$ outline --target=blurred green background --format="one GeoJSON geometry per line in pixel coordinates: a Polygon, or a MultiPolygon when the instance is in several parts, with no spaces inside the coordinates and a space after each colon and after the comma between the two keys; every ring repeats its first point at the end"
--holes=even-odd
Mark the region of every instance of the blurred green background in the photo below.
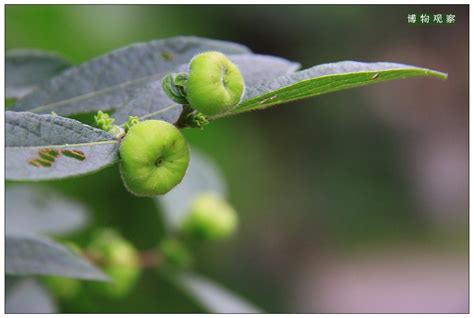
{"type": "MultiPolygon", "coordinates": [[[[183,130],[188,140],[215,160],[227,179],[231,201],[239,213],[241,224],[238,235],[228,241],[203,245],[195,249],[197,271],[220,282],[270,312],[468,312],[468,6],[415,6],[243,5],[239,6],[223,5],[6,5],[6,47],[46,49],[60,53],[76,64],[119,47],[137,42],[180,35],[193,35],[239,42],[262,54],[278,55],[302,63],[304,68],[323,63],[344,60],[397,62],[431,68],[449,73],[448,82],[425,78],[410,79],[336,93],[214,122],[203,130],[183,130]],[[409,13],[456,14],[454,25],[409,25],[406,18],[409,13]]],[[[117,165],[87,177],[35,185],[53,187],[86,203],[93,216],[93,227],[114,226],[138,248],[144,250],[154,246],[162,233],[159,216],[151,199],[137,198],[127,193],[121,182],[117,165]]],[[[146,271],[127,300],[80,299],[60,305],[63,311],[120,312],[186,312],[201,310],[182,297],[153,271],[146,271]]],[[[90,231],[72,237],[79,242],[87,240],[90,231]]]]}

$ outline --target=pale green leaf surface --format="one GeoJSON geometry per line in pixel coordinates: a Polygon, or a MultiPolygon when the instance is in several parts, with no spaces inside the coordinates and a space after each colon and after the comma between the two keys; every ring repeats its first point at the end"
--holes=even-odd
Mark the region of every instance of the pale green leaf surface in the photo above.
{"type": "Polygon", "coordinates": [[[229,59],[238,66],[242,74],[246,86],[246,90],[252,90],[253,87],[264,81],[268,81],[281,76],[285,76],[293,73],[300,68],[300,64],[280,57],[274,56],[254,54],[246,54],[244,55],[228,55],[229,59]]]}
{"type": "Polygon", "coordinates": [[[13,234],[5,236],[5,273],[12,275],[46,275],[61,276],[81,279],[106,281],[109,279],[104,274],[93,266],[88,262],[59,244],[46,239],[34,236],[13,234]]]}
{"type": "Polygon", "coordinates": [[[53,112],[64,116],[74,114],[101,110],[105,111],[119,108],[128,102],[137,91],[153,80],[160,80],[164,73],[172,71],[184,63],[188,63],[193,56],[203,51],[216,50],[228,54],[250,53],[249,49],[239,44],[196,37],[187,37],[183,36],[134,44],[121,48],[83,63],[67,70],[49,81],[39,89],[17,102],[10,109],[16,111],[29,111],[37,113],[49,113],[53,112]]]}
{"type": "Polygon", "coordinates": [[[247,111],[261,109],[275,105],[345,89],[374,84],[390,80],[419,76],[429,76],[444,79],[448,78],[446,74],[428,69],[412,66],[400,64],[379,62],[380,63],[367,63],[348,61],[320,65],[304,70],[276,78],[268,81],[264,81],[259,84],[247,89],[241,103],[230,112],[216,116],[214,119],[247,111]]]}
{"type": "Polygon", "coordinates": [[[104,131],[92,127],[75,120],[53,115],[39,115],[27,112],[17,112],[7,111],[5,128],[6,140],[6,180],[43,180],[61,178],[89,173],[98,170],[114,163],[118,158],[118,141],[104,131]],[[40,149],[53,149],[59,151],[71,150],[83,152],[84,160],[79,160],[63,155],[59,156],[50,167],[37,167],[29,162],[38,157],[40,149]]]}
{"type": "Polygon", "coordinates": [[[38,50],[28,49],[15,49],[7,52],[5,56],[5,94],[7,98],[22,98],[31,92],[44,82],[61,72],[71,65],[64,58],[52,53],[38,50]]]}
{"type": "Polygon", "coordinates": [[[61,194],[51,189],[29,185],[21,185],[17,184],[6,187],[5,198],[5,211],[6,223],[5,230],[7,234],[23,233],[24,234],[64,234],[79,230],[87,224],[88,219],[87,210],[81,203],[65,197],[61,194]]]}
{"type": "Polygon", "coordinates": [[[56,313],[57,311],[56,305],[54,300],[47,289],[42,286],[39,282],[31,278],[26,278],[19,280],[14,284],[6,295],[5,300],[5,312],[9,314],[47,314],[56,313]]]}
{"type": "Polygon", "coordinates": [[[236,294],[208,279],[193,273],[182,273],[177,274],[176,281],[178,285],[206,309],[210,313],[228,314],[233,313],[240,313],[244,314],[255,313],[260,313],[263,311],[236,294]]]}

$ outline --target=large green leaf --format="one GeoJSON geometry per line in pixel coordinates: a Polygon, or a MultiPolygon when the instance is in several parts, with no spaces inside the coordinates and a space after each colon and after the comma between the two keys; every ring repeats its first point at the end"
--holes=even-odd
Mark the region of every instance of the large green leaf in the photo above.
{"type": "Polygon", "coordinates": [[[210,313],[240,313],[244,314],[253,313],[260,313],[263,311],[246,300],[214,282],[213,282],[206,278],[192,273],[178,273],[175,278],[177,285],[181,287],[189,296],[193,298],[205,308],[210,313]]]}
{"type": "Polygon", "coordinates": [[[227,54],[233,54],[250,53],[249,49],[239,44],[196,37],[176,37],[167,39],[135,44],[111,52],[69,69],[49,81],[39,89],[17,102],[11,109],[17,111],[29,111],[37,113],[49,113],[54,112],[62,116],[86,112],[114,110],[129,102],[136,92],[151,81],[161,79],[163,73],[173,71],[183,63],[187,63],[197,53],[210,50],[217,50],[227,54]]]}
{"type": "Polygon", "coordinates": [[[12,275],[49,275],[60,276],[90,280],[108,281],[109,279],[100,271],[85,260],[70,251],[64,247],[52,241],[40,237],[14,234],[5,236],[5,273],[12,275]]]}
{"type": "Polygon", "coordinates": [[[190,150],[190,163],[188,168],[186,174],[180,184],[175,187],[164,196],[156,196],[155,201],[160,205],[166,227],[171,231],[176,230],[180,225],[182,221],[186,216],[192,202],[198,194],[205,192],[213,192],[225,196],[226,192],[225,182],[221,173],[215,163],[209,158],[192,147],[190,150]]]}
{"type": "Polygon", "coordinates": [[[300,68],[300,64],[280,57],[274,56],[254,54],[243,54],[239,55],[228,55],[229,59],[239,67],[245,82],[246,90],[252,90],[253,87],[264,81],[268,81],[281,76],[285,76],[293,73],[300,68]]]}
{"type": "MultiPolygon", "coordinates": [[[[182,106],[175,103],[166,96],[161,86],[161,79],[166,73],[157,76],[158,79],[149,83],[137,92],[126,104],[121,107],[114,113],[117,123],[121,124],[127,120],[128,116],[137,116],[143,119],[157,119],[175,123],[181,114],[182,106]]],[[[238,55],[227,55],[239,68],[245,80],[246,86],[250,88],[257,83],[291,73],[299,68],[299,64],[279,57],[251,54],[242,54],[238,55]]],[[[187,72],[189,67],[187,62],[176,68],[175,72],[187,72]]]]}
{"type": "Polygon", "coordinates": [[[345,89],[374,84],[390,80],[419,76],[430,76],[442,79],[446,79],[447,75],[440,72],[418,67],[400,64],[390,63],[367,63],[348,61],[320,65],[308,69],[279,77],[269,81],[264,81],[252,87],[248,88],[240,104],[230,112],[212,117],[212,119],[236,114],[248,111],[260,109],[275,105],[345,89]]]}
{"type": "Polygon", "coordinates": [[[16,184],[6,188],[5,195],[5,217],[6,223],[5,230],[7,234],[21,233],[24,234],[63,234],[78,230],[85,226],[87,222],[87,211],[84,205],[80,203],[65,197],[59,193],[43,186],[37,187],[30,185],[23,185],[16,184]]]}
{"type": "Polygon", "coordinates": [[[15,49],[7,52],[5,58],[5,94],[7,98],[21,98],[33,91],[42,83],[70,66],[70,63],[63,58],[53,53],[38,50],[26,49],[15,49]]]}
{"type": "Polygon", "coordinates": [[[75,120],[53,115],[39,115],[28,112],[18,112],[6,111],[6,127],[5,131],[6,137],[6,180],[41,180],[63,178],[92,172],[114,163],[118,158],[118,141],[104,131],[92,127],[75,120]]]}

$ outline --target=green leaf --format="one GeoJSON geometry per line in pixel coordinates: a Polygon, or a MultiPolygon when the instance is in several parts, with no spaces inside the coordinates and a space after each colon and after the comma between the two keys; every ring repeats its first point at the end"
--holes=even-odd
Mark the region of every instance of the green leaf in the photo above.
{"type": "Polygon", "coordinates": [[[274,56],[254,54],[247,54],[243,55],[228,56],[230,60],[238,66],[244,78],[246,89],[250,89],[259,83],[271,80],[277,77],[288,75],[293,73],[300,68],[300,64],[280,57],[274,56]]]}
{"type": "MultiPolygon", "coordinates": [[[[123,106],[117,109],[113,116],[118,124],[124,123],[128,118],[128,116],[136,116],[143,120],[146,119],[155,119],[164,120],[171,123],[175,123],[178,119],[182,110],[182,106],[175,103],[165,94],[162,88],[161,79],[168,73],[164,73],[158,76],[159,80],[156,80],[149,83],[136,93],[133,98],[123,106]]],[[[278,57],[253,54],[242,54],[238,55],[227,55],[239,68],[245,80],[246,85],[250,87],[264,80],[269,80],[276,77],[292,73],[299,68],[299,64],[278,57]]],[[[189,66],[187,62],[176,68],[175,72],[187,72],[189,66]]]]}
{"type": "Polygon", "coordinates": [[[89,263],[77,255],[74,254],[64,247],[52,241],[39,237],[14,234],[16,235],[6,235],[5,240],[5,273],[12,275],[50,275],[92,280],[108,281],[109,279],[101,272],[89,263]]]}
{"type": "Polygon", "coordinates": [[[9,314],[25,314],[56,313],[57,309],[54,300],[48,291],[39,283],[35,280],[30,278],[26,278],[18,281],[14,284],[6,295],[5,300],[5,312],[9,314]]]}
{"type": "Polygon", "coordinates": [[[5,58],[5,80],[6,98],[21,98],[30,93],[45,81],[56,75],[71,65],[62,57],[52,53],[38,50],[26,49],[15,49],[7,52],[5,58]]]}
{"type": "Polygon", "coordinates": [[[135,116],[142,120],[156,119],[157,120],[163,120],[173,124],[176,123],[179,118],[182,111],[182,105],[177,104],[167,97],[163,91],[160,79],[149,83],[141,89],[125,104],[116,111],[113,116],[116,120],[115,124],[122,125],[127,122],[129,116],[135,116]]]}
{"type": "Polygon", "coordinates": [[[176,283],[186,292],[211,313],[261,313],[262,311],[246,300],[240,297],[223,287],[203,277],[190,273],[182,273],[176,275],[176,283]]]}
{"type": "Polygon", "coordinates": [[[42,180],[62,178],[89,173],[98,170],[114,163],[118,158],[118,141],[104,131],[92,127],[75,120],[53,115],[39,115],[27,112],[16,112],[6,111],[6,127],[5,131],[6,137],[6,180],[42,180]]]}
{"type": "Polygon", "coordinates": [[[154,80],[160,80],[164,73],[173,71],[183,63],[187,63],[195,54],[209,50],[217,50],[227,54],[237,54],[250,52],[247,47],[234,43],[195,37],[176,37],[167,39],[135,44],[111,52],[72,68],[53,78],[39,89],[17,102],[10,109],[16,111],[29,111],[37,113],[49,113],[54,112],[63,116],[87,112],[115,110],[130,101],[135,92],[154,80]]]}
{"type": "Polygon", "coordinates": [[[423,68],[401,64],[389,63],[365,63],[349,61],[343,61],[343,62],[324,64],[277,78],[269,81],[264,81],[257,85],[248,88],[241,103],[229,113],[218,115],[212,119],[236,114],[248,111],[262,109],[275,105],[345,89],[374,84],[390,80],[419,76],[431,76],[446,80],[447,75],[443,73],[423,68]]]}
{"type": "Polygon", "coordinates": [[[190,150],[190,163],[186,174],[181,183],[174,188],[164,196],[159,196],[155,197],[156,202],[161,206],[163,214],[164,223],[170,231],[177,230],[185,217],[192,202],[199,193],[211,191],[226,196],[226,190],[225,183],[221,173],[213,161],[203,154],[192,148],[190,150]]]}
{"type": "Polygon", "coordinates": [[[7,234],[63,234],[78,230],[85,226],[87,222],[87,212],[85,207],[80,203],[64,197],[58,192],[42,187],[36,187],[29,185],[14,185],[6,188],[5,199],[5,209],[6,225],[5,229],[7,234]]]}

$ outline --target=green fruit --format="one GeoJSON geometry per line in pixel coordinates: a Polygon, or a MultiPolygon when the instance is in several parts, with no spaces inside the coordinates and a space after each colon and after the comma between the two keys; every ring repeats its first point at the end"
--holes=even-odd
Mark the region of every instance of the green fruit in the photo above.
{"type": "Polygon", "coordinates": [[[193,237],[203,239],[216,240],[225,238],[231,235],[236,230],[238,223],[237,215],[234,209],[223,199],[213,193],[203,193],[195,198],[188,213],[183,222],[182,227],[183,232],[193,237]]]}
{"type": "Polygon", "coordinates": [[[206,115],[215,115],[227,111],[240,102],[244,89],[244,80],[237,66],[230,61],[225,55],[219,52],[212,51],[199,54],[191,60],[189,74],[186,85],[186,93],[188,101],[191,107],[206,115]]]}
{"type": "Polygon", "coordinates": [[[189,163],[189,156],[188,147],[185,139],[178,129],[171,124],[164,121],[156,120],[148,120],[134,125],[131,127],[121,143],[120,150],[121,160],[120,167],[122,178],[128,190],[132,193],[138,196],[152,196],[165,194],[175,186],[183,179],[189,163]]]}
{"type": "Polygon", "coordinates": [[[79,292],[81,287],[81,281],[77,279],[70,278],[57,276],[44,276],[40,279],[44,284],[52,293],[56,297],[60,299],[69,300],[73,299],[79,292]]]}
{"type": "Polygon", "coordinates": [[[87,249],[87,251],[96,261],[101,268],[111,279],[111,283],[93,282],[94,290],[106,295],[116,297],[120,297],[128,293],[135,283],[140,273],[139,255],[133,246],[114,231],[108,229],[98,232],[87,249]]]}
{"type": "Polygon", "coordinates": [[[165,264],[170,265],[175,268],[182,268],[180,269],[188,268],[192,264],[192,260],[191,256],[189,252],[186,248],[181,242],[174,238],[166,238],[161,241],[159,246],[159,250],[164,259],[165,264]]]}

